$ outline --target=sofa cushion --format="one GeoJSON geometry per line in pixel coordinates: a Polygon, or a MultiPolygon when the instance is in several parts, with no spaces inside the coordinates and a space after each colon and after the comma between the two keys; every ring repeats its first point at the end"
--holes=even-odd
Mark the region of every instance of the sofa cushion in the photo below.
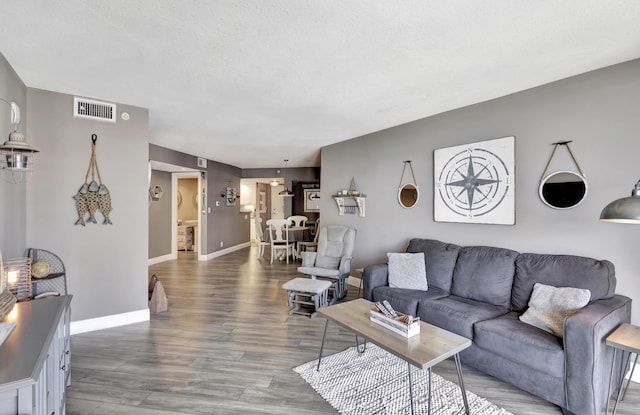
{"type": "Polygon", "coordinates": [[[406,252],[411,253],[423,252],[425,256],[426,274],[427,281],[430,287],[436,287],[446,292],[450,292],[453,272],[460,246],[441,242],[436,240],[415,238],[410,240],[409,246],[407,247],[406,252]]]}
{"type": "Polygon", "coordinates": [[[534,326],[546,331],[559,337],[563,337],[563,329],[564,319],[573,314],[578,310],[588,304],[590,298],[590,294],[589,290],[569,287],[556,287],[535,283],[527,311],[520,318],[520,320],[534,326]]]}
{"type": "Polygon", "coordinates": [[[449,294],[437,288],[431,287],[429,291],[415,290],[410,290],[397,288],[393,288],[386,286],[381,286],[373,289],[373,296],[372,301],[379,301],[388,300],[394,309],[403,313],[417,316],[418,301],[426,298],[433,299],[443,298],[449,294]]]}
{"type": "Polygon", "coordinates": [[[518,318],[518,313],[512,312],[493,319],[477,322],[474,327],[474,344],[480,348],[502,356],[515,363],[546,373],[555,377],[564,377],[565,367],[564,353],[562,341],[557,337],[528,324],[521,322],[518,318]]]}
{"type": "Polygon", "coordinates": [[[429,290],[426,276],[425,266],[424,253],[420,252],[418,253],[388,253],[388,282],[390,287],[412,289],[425,291],[429,290]]]}
{"type": "Polygon", "coordinates": [[[439,299],[423,299],[418,302],[418,306],[417,315],[424,321],[468,338],[473,340],[473,326],[476,322],[496,317],[504,314],[510,311],[505,307],[497,306],[465,298],[450,295],[439,299]]]}
{"type": "Polygon", "coordinates": [[[523,311],[526,307],[532,294],[533,287],[536,282],[557,287],[571,287],[587,289],[591,292],[591,301],[612,297],[615,293],[616,282],[615,269],[612,263],[606,260],[597,260],[590,258],[567,255],[550,255],[523,253],[516,260],[516,270],[512,293],[512,310],[517,311],[523,311]]]}
{"type": "Polygon", "coordinates": [[[515,269],[515,260],[519,254],[515,251],[496,247],[472,246],[470,247],[462,247],[459,252],[453,275],[451,293],[457,296],[508,308],[511,302],[511,293],[515,269]]]}

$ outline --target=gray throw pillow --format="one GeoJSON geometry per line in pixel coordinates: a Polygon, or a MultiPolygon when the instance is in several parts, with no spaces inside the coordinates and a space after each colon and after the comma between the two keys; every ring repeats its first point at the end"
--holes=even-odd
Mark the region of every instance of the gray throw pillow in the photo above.
{"type": "Polygon", "coordinates": [[[388,253],[388,281],[390,287],[412,289],[426,291],[428,290],[424,253],[388,253]]]}
{"type": "Polygon", "coordinates": [[[569,287],[556,287],[535,283],[532,294],[528,304],[529,308],[520,318],[520,320],[534,326],[553,334],[559,337],[563,337],[563,327],[564,319],[573,314],[590,302],[591,294],[589,290],[569,287]]]}
{"type": "Polygon", "coordinates": [[[339,268],[341,257],[333,257],[321,255],[317,255],[315,262],[315,267],[337,270],[339,268]]]}

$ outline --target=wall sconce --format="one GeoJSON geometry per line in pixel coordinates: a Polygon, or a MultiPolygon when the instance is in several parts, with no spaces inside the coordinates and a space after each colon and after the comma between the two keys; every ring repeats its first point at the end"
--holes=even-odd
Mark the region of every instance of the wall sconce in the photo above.
{"type": "Polygon", "coordinates": [[[1,100],[9,105],[11,109],[10,117],[13,130],[9,135],[9,139],[0,147],[0,167],[2,170],[2,174],[5,180],[11,183],[19,183],[26,182],[31,172],[34,156],[39,151],[26,142],[25,136],[17,130],[20,123],[20,109],[17,103],[6,101],[0,98],[1,100]]]}
{"type": "Polygon", "coordinates": [[[222,191],[220,195],[221,197],[225,199],[226,206],[235,206],[238,196],[237,189],[235,188],[229,187],[225,187],[222,191]]]}
{"type": "Polygon", "coordinates": [[[273,179],[270,183],[270,186],[275,187],[279,186],[280,185],[281,185],[277,179],[273,179]]]}
{"type": "Polygon", "coordinates": [[[163,190],[162,186],[158,185],[153,185],[155,186],[150,187],[149,192],[151,200],[152,201],[156,201],[160,200],[163,194],[163,190]]]}

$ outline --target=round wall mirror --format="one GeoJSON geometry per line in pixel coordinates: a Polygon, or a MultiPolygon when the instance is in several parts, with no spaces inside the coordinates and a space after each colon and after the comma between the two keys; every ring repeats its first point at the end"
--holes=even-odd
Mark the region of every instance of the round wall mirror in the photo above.
{"type": "Polygon", "coordinates": [[[539,194],[543,202],[550,207],[557,209],[567,209],[572,208],[580,204],[586,196],[587,192],[587,184],[584,177],[574,172],[568,171],[558,171],[550,174],[543,178],[540,184],[539,190],[539,194]]]}
{"type": "Polygon", "coordinates": [[[412,183],[408,183],[400,187],[398,191],[398,200],[401,206],[405,208],[410,208],[414,207],[417,203],[419,199],[419,191],[418,186],[412,183]]]}

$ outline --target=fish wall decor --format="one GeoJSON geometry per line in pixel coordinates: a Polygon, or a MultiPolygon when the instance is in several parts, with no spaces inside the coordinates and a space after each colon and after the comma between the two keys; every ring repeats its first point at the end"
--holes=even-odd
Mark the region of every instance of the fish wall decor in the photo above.
{"type": "Polygon", "coordinates": [[[97,135],[92,133],[91,137],[92,143],[92,153],[88,169],[85,177],[85,181],[74,197],[78,218],[74,224],[84,226],[88,223],[97,223],[95,216],[98,211],[102,214],[103,218],[102,225],[112,224],[109,215],[113,209],[110,193],[107,187],[102,181],[97,161],[96,151],[97,135]],[[89,215],[85,222],[87,214],[89,215]]]}

